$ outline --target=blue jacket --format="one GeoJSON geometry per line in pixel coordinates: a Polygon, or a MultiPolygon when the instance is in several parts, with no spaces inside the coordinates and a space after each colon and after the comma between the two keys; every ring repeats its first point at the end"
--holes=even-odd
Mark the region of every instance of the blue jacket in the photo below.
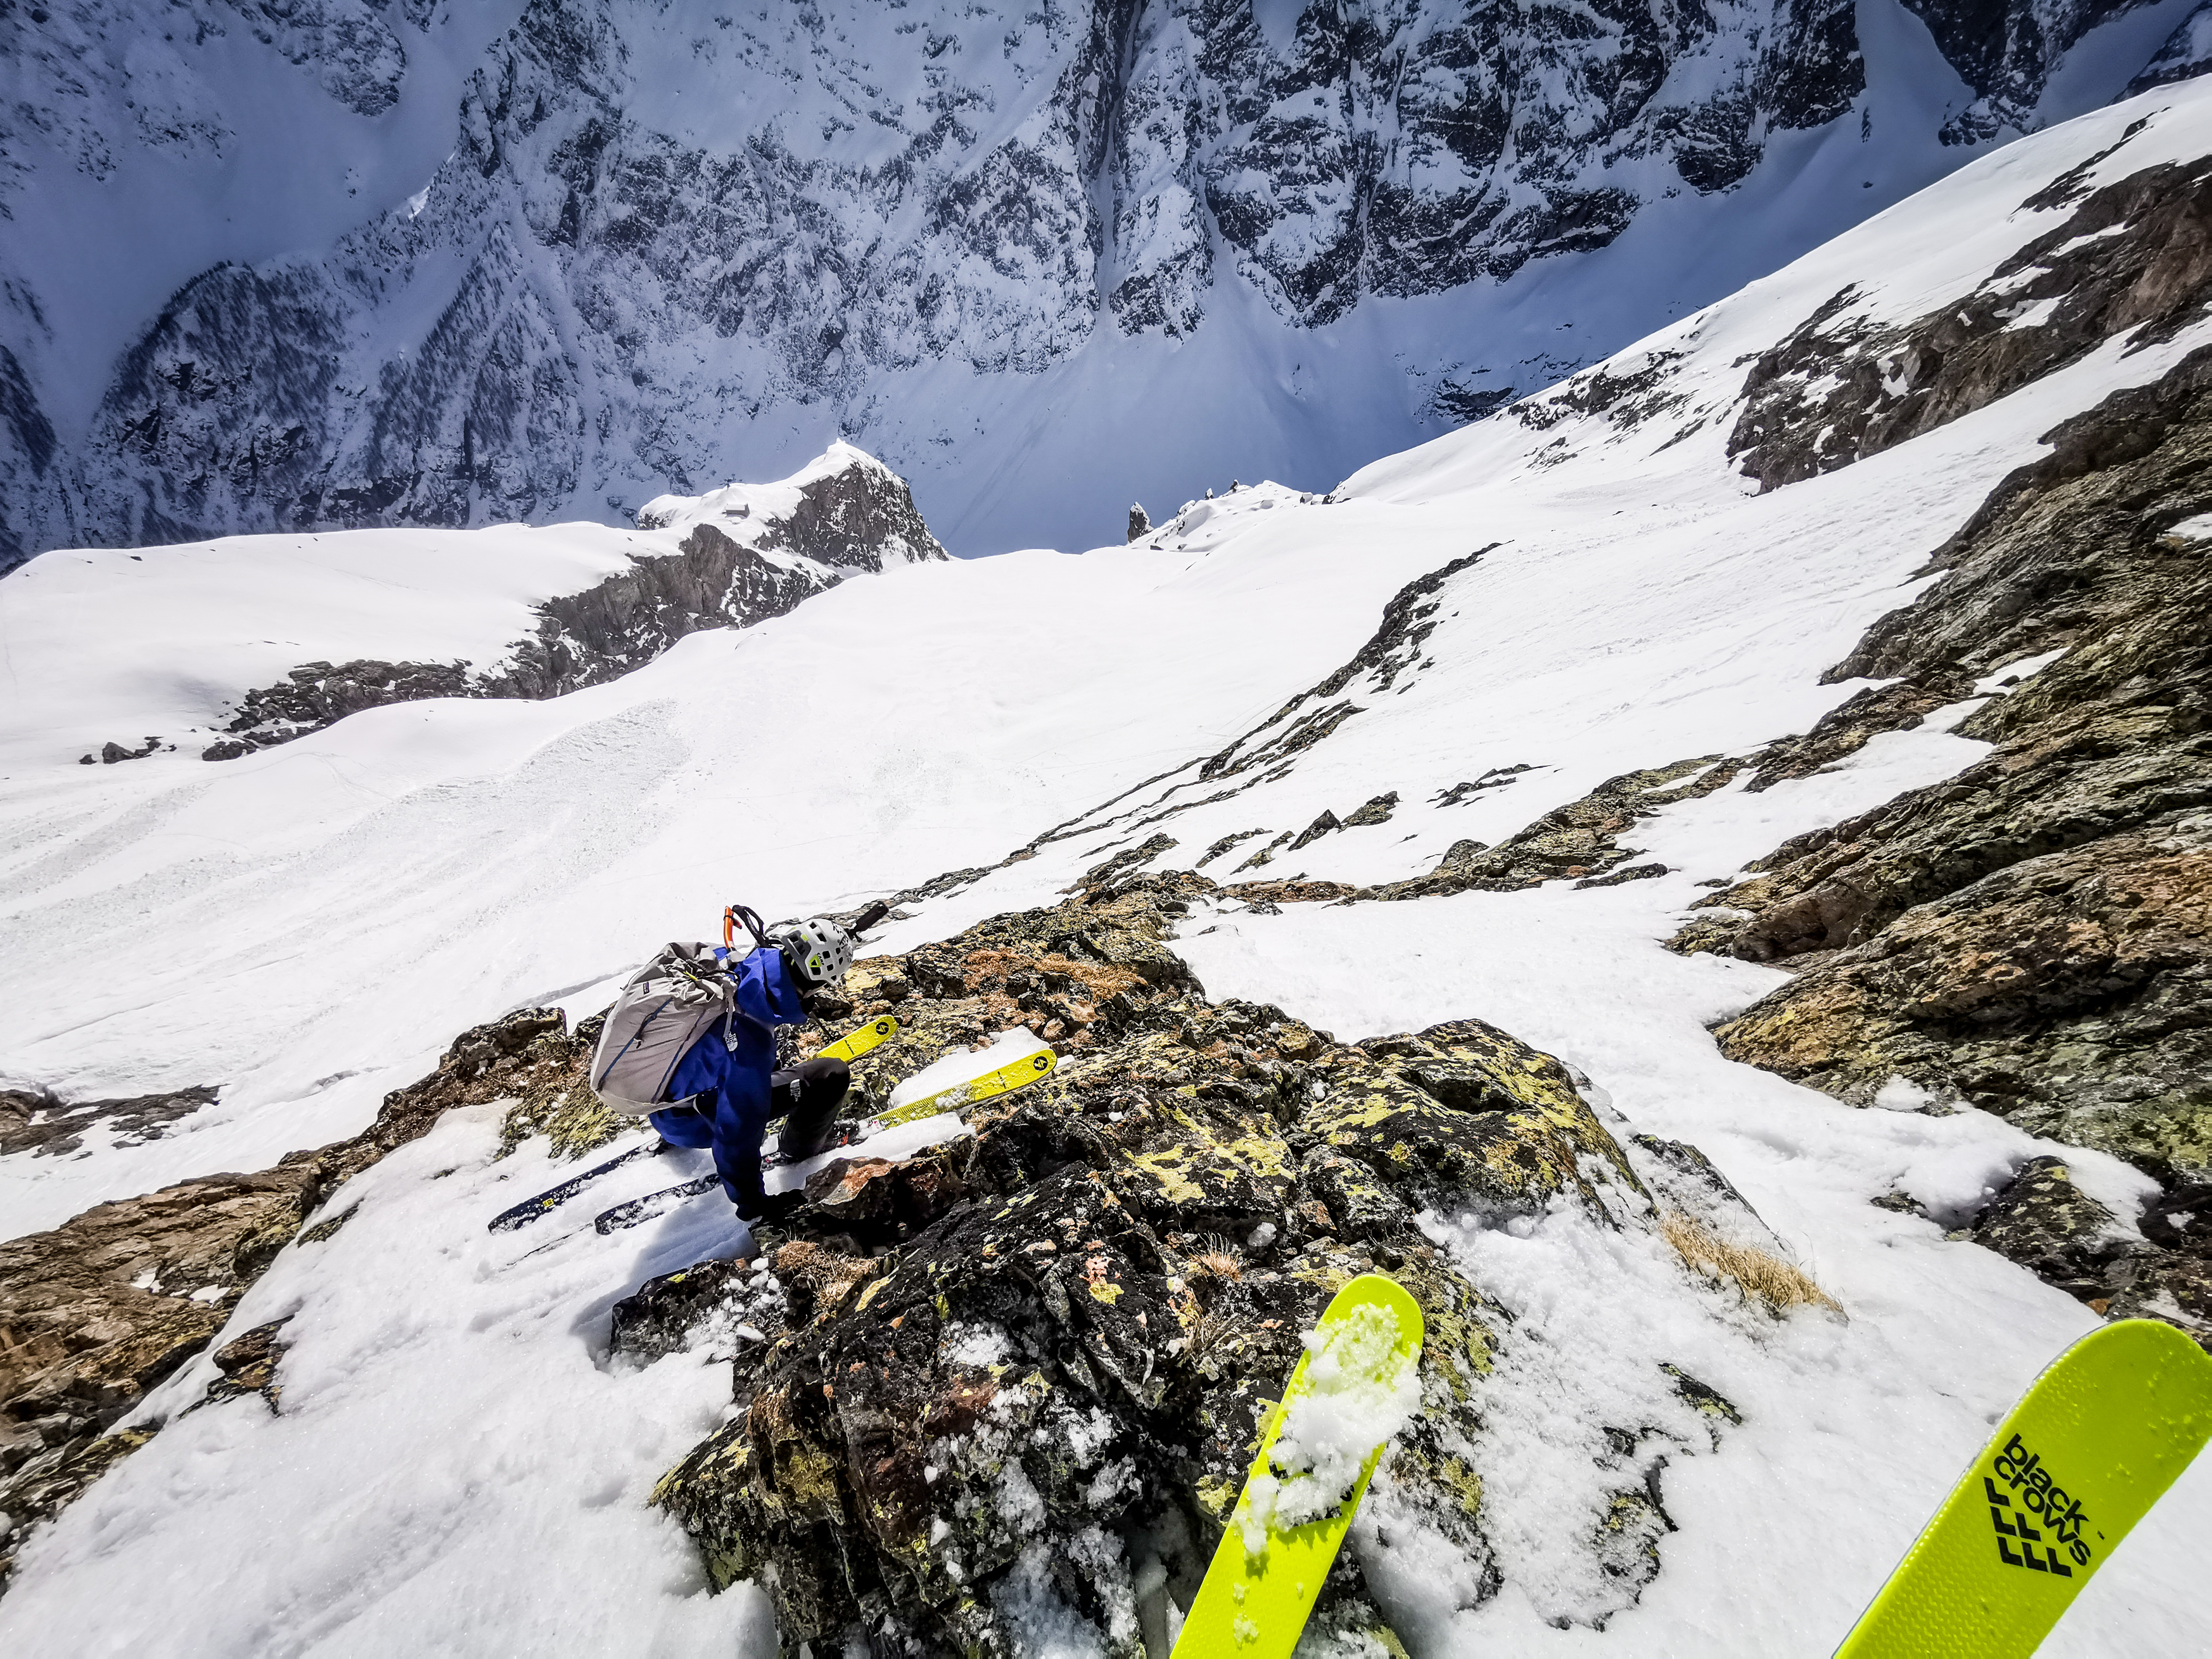
{"type": "Polygon", "coordinates": [[[701,1037],[678,1063],[668,1085],[670,1098],[684,1103],[650,1114],[650,1121],[670,1144],[694,1148],[711,1146],[717,1171],[740,1216],[750,1220],[763,1213],[764,1195],[759,1156],[770,1115],[771,1079],[777,1055],[773,1026],[802,1022],[807,1017],[778,950],[762,946],[744,957],[738,970],[736,1013],[701,1037]]]}

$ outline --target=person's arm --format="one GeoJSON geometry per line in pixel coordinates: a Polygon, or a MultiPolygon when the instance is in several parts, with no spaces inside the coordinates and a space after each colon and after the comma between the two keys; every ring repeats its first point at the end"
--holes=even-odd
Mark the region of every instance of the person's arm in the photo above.
{"type": "Polygon", "coordinates": [[[767,1127],[765,1089],[754,1087],[744,1067],[726,1067],[714,1093],[713,1153],[717,1172],[740,1218],[754,1219],[763,1214],[767,1207],[760,1154],[767,1127]]]}

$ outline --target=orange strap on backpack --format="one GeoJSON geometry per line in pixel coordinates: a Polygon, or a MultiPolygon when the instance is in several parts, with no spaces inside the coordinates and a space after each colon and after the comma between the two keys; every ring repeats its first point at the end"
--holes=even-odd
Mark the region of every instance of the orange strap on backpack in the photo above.
{"type": "Polygon", "coordinates": [[[736,927],[742,921],[758,945],[763,947],[768,944],[764,927],[757,912],[740,903],[732,903],[726,908],[722,921],[725,948],[734,948],[736,927]]]}

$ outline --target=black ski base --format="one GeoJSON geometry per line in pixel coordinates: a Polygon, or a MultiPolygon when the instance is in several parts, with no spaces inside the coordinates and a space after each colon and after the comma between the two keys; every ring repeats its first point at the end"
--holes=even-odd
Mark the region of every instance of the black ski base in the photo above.
{"type": "Polygon", "coordinates": [[[618,1205],[598,1215],[593,1224],[597,1232],[604,1236],[647,1222],[686,1200],[719,1188],[720,1176],[711,1172],[692,1181],[618,1205]]]}
{"type": "MultiPolygon", "coordinates": [[[[593,1224],[599,1234],[608,1235],[653,1219],[684,1200],[717,1188],[720,1176],[710,1172],[692,1181],[618,1205],[598,1215],[593,1224]]],[[[872,1123],[866,1119],[842,1122],[829,1141],[805,1156],[808,1159],[864,1141],[872,1123]]],[[[778,1150],[763,1152],[760,1162],[764,1171],[806,1160],[793,1158],[778,1150]]]]}
{"type": "Polygon", "coordinates": [[[514,1231],[539,1218],[566,1202],[598,1178],[643,1156],[655,1155],[668,1149],[664,1142],[636,1146],[556,1186],[497,1213],[487,1224],[489,1231],[514,1231]]]}

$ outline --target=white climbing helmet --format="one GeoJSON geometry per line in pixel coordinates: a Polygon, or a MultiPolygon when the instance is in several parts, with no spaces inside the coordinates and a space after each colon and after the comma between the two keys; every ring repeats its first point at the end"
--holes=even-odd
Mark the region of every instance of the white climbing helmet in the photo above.
{"type": "Polygon", "coordinates": [[[854,939],[838,924],[825,918],[817,917],[780,926],[770,932],[769,939],[779,947],[791,972],[809,989],[831,988],[841,984],[854,957],[854,939]]]}

